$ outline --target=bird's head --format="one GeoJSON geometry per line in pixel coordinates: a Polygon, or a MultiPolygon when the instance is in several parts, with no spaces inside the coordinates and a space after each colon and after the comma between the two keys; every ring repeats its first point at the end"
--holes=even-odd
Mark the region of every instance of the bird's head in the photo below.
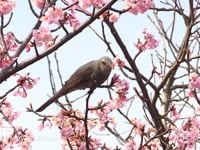
{"type": "Polygon", "coordinates": [[[99,70],[108,72],[110,75],[110,73],[112,69],[112,60],[107,56],[103,56],[105,57],[101,57],[98,62],[98,64],[99,70]]]}

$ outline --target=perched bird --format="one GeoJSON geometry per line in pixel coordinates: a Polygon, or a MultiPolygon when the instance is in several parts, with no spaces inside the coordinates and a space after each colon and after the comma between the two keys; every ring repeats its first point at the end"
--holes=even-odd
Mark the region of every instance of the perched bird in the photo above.
{"type": "Polygon", "coordinates": [[[61,89],[57,92],[46,102],[36,110],[36,112],[40,112],[44,110],[47,107],[54,102],[60,97],[65,95],[73,91],[82,89],[89,88],[92,90],[101,85],[108,77],[112,69],[112,61],[109,57],[105,56],[97,60],[91,61],[79,67],[71,76],[65,83],[61,89]]]}

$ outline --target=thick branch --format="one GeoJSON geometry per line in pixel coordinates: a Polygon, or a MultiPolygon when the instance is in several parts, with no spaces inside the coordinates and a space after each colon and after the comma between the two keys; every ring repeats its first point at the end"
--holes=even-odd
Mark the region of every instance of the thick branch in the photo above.
{"type": "MultiPolygon", "coordinates": [[[[142,80],[141,75],[135,63],[131,57],[125,45],[119,35],[115,28],[113,23],[109,23],[108,21],[105,21],[110,29],[112,34],[120,47],[125,57],[132,68],[132,69],[134,73],[139,86],[143,94],[144,98],[143,100],[144,100],[148,108],[148,110],[150,114],[152,119],[153,119],[155,126],[159,131],[160,132],[164,132],[165,130],[164,126],[163,125],[159,114],[157,110],[154,105],[152,105],[151,101],[149,96],[145,85],[143,81],[142,80]]],[[[165,143],[162,141],[166,141],[165,140],[163,136],[161,138],[161,142],[164,149],[166,147],[165,143]]]]}

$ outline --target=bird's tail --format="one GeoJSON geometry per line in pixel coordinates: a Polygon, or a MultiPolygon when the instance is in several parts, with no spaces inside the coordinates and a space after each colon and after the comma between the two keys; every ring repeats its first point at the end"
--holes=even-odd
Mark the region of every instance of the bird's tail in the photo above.
{"type": "Polygon", "coordinates": [[[58,94],[56,94],[53,96],[47,101],[36,110],[36,112],[40,112],[44,110],[45,108],[46,110],[46,106],[47,107],[53,103],[53,102],[57,101],[57,99],[61,96],[58,94]]]}

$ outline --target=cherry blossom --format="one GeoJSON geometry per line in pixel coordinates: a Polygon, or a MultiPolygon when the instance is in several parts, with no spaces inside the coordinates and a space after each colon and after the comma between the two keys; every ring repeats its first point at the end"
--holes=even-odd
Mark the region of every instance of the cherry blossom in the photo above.
{"type": "Polygon", "coordinates": [[[39,46],[44,46],[44,48],[47,48],[51,46],[52,44],[53,46],[54,40],[54,39],[51,33],[51,32],[48,27],[41,27],[37,30],[33,30],[33,37],[36,44],[36,46],[41,47],[39,46]]]}
{"type": "Polygon", "coordinates": [[[96,6],[101,7],[106,3],[106,0],[79,0],[79,5],[83,8],[87,8],[92,6],[96,6]]]}
{"type": "Polygon", "coordinates": [[[6,32],[8,33],[4,34],[4,47],[2,44],[0,47],[0,68],[4,68],[8,67],[14,63],[17,59],[17,57],[15,58],[11,57],[10,54],[11,51],[16,51],[18,49],[19,45],[16,41],[16,39],[13,33],[11,32],[6,32]]]}
{"type": "Polygon", "coordinates": [[[125,0],[126,4],[126,10],[128,7],[129,11],[130,12],[135,15],[139,14],[137,13],[142,13],[146,12],[150,8],[154,6],[154,4],[153,0],[125,0]]]}
{"type": "Polygon", "coordinates": [[[1,124],[1,129],[3,126],[5,133],[1,133],[1,136],[3,136],[1,141],[0,148],[5,149],[15,149],[15,147],[20,147],[20,148],[25,150],[30,148],[30,145],[31,143],[34,139],[32,134],[30,130],[28,129],[24,129],[21,127],[14,124],[13,123],[20,115],[20,113],[19,112],[15,112],[10,102],[5,98],[0,102],[1,115],[0,120],[2,121],[1,124]]]}
{"type": "Polygon", "coordinates": [[[31,2],[39,8],[41,9],[46,8],[47,4],[48,4],[47,1],[48,0],[31,0],[31,2]]]}
{"type": "Polygon", "coordinates": [[[2,0],[4,1],[0,1],[0,16],[8,14],[12,11],[16,4],[14,4],[16,3],[8,0],[2,0]]]}
{"type": "Polygon", "coordinates": [[[196,76],[198,75],[194,73],[190,75],[189,78],[189,85],[188,86],[191,91],[195,91],[193,90],[198,89],[200,90],[200,77],[196,76]]]}
{"type": "Polygon", "coordinates": [[[135,141],[133,140],[135,139],[129,139],[127,143],[124,145],[126,146],[124,146],[126,150],[137,150],[138,148],[135,141]]]}
{"type": "Polygon", "coordinates": [[[117,93],[121,96],[125,96],[128,92],[129,88],[129,84],[125,79],[121,79],[120,80],[119,75],[114,74],[113,77],[113,79],[112,79],[114,83],[116,93],[117,93]]]}
{"type": "Polygon", "coordinates": [[[64,20],[64,13],[61,7],[49,7],[47,11],[45,12],[45,16],[42,17],[41,20],[47,22],[49,24],[54,24],[52,23],[59,24],[60,24],[60,21],[63,20],[64,20]]]}
{"type": "Polygon", "coordinates": [[[120,15],[117,13],[111,13],[109,17],[109,21],[112,22],[117,22],[119,19],[120,15]]]}
{"type": "Polygon", "coordinates": [[[173,127],[171,132],[169,138],[170,143],[173,143],[174,147],[175,150],[175,148],[180,149],[185,148],[189,150],[189,149],[193,149],[195,145],[195,142],[198,141],[200,132],[199,134],[200,121],[198,119],[191,117],[193,118],[189,118],[187,122],[183,125],[182,129],[177,128],[173,127]]]}
{"type": "Polygon", "coordinates": [[[4,40],[6,45],[6,49],[9,51],[13,51],[18,50],[16,49],[20,46],[19,45],[16,41],[16,38],[12,32],[9,32],[4,35],[4,40]]]}
{"type": "Polygon", "coordinates": [[[70,25],[70,28],[71,26],[74,31],[80,24],[80,20],[76,13],[75,8],[76,7],[71,7],[69,10],[69,12],[66,12],[65,17],[65,23],[70,25]]]}
{"type": "Polygon", "coordinates": [[[176,107],[175,106],[174,104],[171,109],[172,113],[172,120],[175,121],[179,119],[180,118],[180,114],[178,112],[176,107]]]}
{"type": "Polygon", "coordinates": [[[34,139],[34,138],[31,131],[27,129],[23,129],[22,127],[18,127],[16,131],[17,132],[15,141],[15,145],[16,143],[19,148],[20,146],[20,148],[25,150],[30,148],[31,144],[32,141],[33,143],[34,139]]]}
{"type": "Polygon", "coordinates": [[[148,32],[146,28],[143,30],[144,40],[144,42],[142,42],[139,38],[136,44],[135,45],[138,50],[143,51],[147,50],[148,49],[156,49],[154,48],[158,47],[159,42],[156,40],[152,34],[148,32]]]}
{"type": "Polygon", "coordinates": [[[29,73],[24,76],[20,76],[22,75],[17,74],[14,76],[19,76],[18,81],[17,79],[17,83],[18,87],[16,91],[14,91],[13,95],[16,96],[20,96],[24,98],[28,97],[27,96],[27,94],[26,90],[28,89],[32,89],[35,84],[36,84],[39,79],[40,78],[31,78],[29,73]]]}
{"type": "Polygon", "coordinates": [[[116,64],[121,68],[122,67],[125,65],[125,62],[120,59],[118,55],[113,59],[113,62],[112,67],[114,68],[116,64]]]}
{"type": "Polygon", "coordinates": [[[8,101],[6,100],[8,99],[4,99],[2,102],[2,104],[0,106],[2,112],[9,121],[10,122],[12,122],[18,118],[20,114],[19,112],[14,112],[12,107],[11,106],[10,102],[8,101]]]}
{"type": "Polygon", "coordinates": [[[16,58],[12,58],[6,53],[2,52],[1,54],[0,52],[0,57],[1,61],[0,64],[0,68],[5,68],[10,66],[18,59],[16,58]]]}

